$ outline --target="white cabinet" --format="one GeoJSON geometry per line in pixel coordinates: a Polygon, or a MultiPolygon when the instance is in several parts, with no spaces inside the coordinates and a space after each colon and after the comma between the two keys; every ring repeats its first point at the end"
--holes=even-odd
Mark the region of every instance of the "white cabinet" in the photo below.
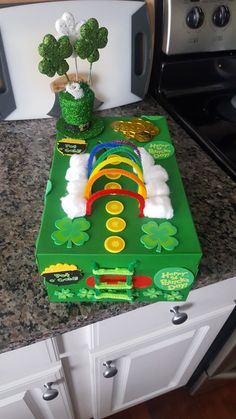
{"type": "Polygon", "coordinates": [[[1,383],[0,390],[0,417],[6,419],[56,419],[60,418],[67,419],[73,419],[74,417],[70,398],[61,362],[56,360],[52,352],[49,354],[47,345],[48,341],[37,344],[1,355],[0,358],[1,383]],[[45,383],[53,383],[52,388],[57,390],[58,394],[55,399],[49,401],[43,400],[43,394],[47,388],[43,387],[45,383]],[[47,369],[42,369],[42,367],[47,365],[47,369]],[[31,375],[28,370],[30,364],[31,375]],[[48,357],[52,355],[53,359],[48,357]]]}
{"type": "Polygon", "coordinates": [[[187,313],[188,317],[187,321],[180,325],[174,325],[171,320],[173,315],[170,311],[174,303],[164,302],[151,304],[93,324],[36,344],[0,355],[0,417],[6,419],[91,419],[99,419],[186,384],[234,307],[236,294],[236,279],[229,279],[191,292],[187,302],[180,303],[181,310],[187,313]],[[58,395],[54,400],[48,401],[43,400],[44,383],[53,382],[53,388],[58,389],[58,395]],[[106,368],[102,363],[112,360],[118,371],[113,378],[104,378],[103,374],[106,368]]]}
{"type": "Polygon", "coordinates": [[[122,323],[125,336],[128,329],[132,327],[128,319],[129,314],[119,316],[119,321],[123,317],[123,323],[116,322],[116,318],[110,319],[107,325],[98,324],[93,326],[93,337],[91,341],[90,356],[92,376],[92,386],[94,402],[93,419],[99,419],[181,386],[185,385],[228,317],[234,306],[231,287],[227,288],[225,282],[224,291],[219,294],[219,300],[215,292],[217,287],[213,286],[192,292],[188,302],[182,305],[188,314],[188,319],[184,324],[176,326],[171,323],[171,317],[169,311],[170,306],[166,303],[166,314],[163,313],[163,306],[160,306],[160,313],[157,304],[150,306],[152,311],[155,305],[156,319],[161,313],[162,317],[159,321],[162,325],[155,329],[150,329],[148,325],[149,313],[148,307],[133,312],[137,319],[133,324],[134,330],[132,339],[124,341],[122,337],[122,323]],[[111,359],[119,372],[112,378],[104,378],[103,373],[105,369],[103,363],[111,359]],[[102,346],[102,336],[106,332],[106,340],[110,339],[110,346],[102,346]],[[138,328],[142,329],[146,320],[148,332],[138,335],[138,328]],[[114,337],[115,346],[111,344],[114,337]],[[140,310],[144,312],[140,318],[140,310]],[[101,342],[100,351],[98,342],[101,342]]]}

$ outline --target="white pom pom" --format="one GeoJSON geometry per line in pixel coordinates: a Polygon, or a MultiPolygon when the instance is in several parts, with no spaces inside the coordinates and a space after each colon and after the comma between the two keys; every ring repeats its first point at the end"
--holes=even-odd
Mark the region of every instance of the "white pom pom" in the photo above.
{"type": "Polygon", "coordinates": [[[151,166],[148,171],[144,171],[144,179],[145,183],[148,183],[150,180],[155,178],[156,179],[161,180],[165,182],[168,180],[168,174],[164,168],[162,166],[158,165],[153,165],[155,166],[151,166]]]}
{"type": "Polygon", "coordinates": [[[69,194],[66,196],[61,198],[61,204],[62,208],[68,217],[71,219],[78,217],[84,216],[86,213],[86,200],[83,198],[77,198],[79,197],[73,194],[69,194]]]}
{"type": "Polygon", "coordinates": [[[148,198],[151,197],[163,195],[169,195],[170,191],[168,186],[164,181],[160,180],[154,178],[154,179],[149,180],[147,184],[146,185],[147,194],[148,198]]]}
{"type": "Polygon", "coordinates": [[[168,196],[160,196],[158,197],[154,197],[146,199],[145,203],[144,214],[146,217],[151,218],[157,218],[170,219],[174,216],[173,210],[170,199],[168,196]]]}

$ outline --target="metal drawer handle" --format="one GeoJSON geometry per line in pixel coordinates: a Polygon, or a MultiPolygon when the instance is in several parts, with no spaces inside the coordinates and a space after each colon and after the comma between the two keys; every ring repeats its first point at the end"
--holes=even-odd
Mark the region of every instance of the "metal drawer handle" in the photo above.
{"type": "Polygon", "coordinates": [[[104,378],[110,378],[114,377],[117,373],[118,371],[114,364],[113,365],[113,361],[110,360],[110,361],[103,362],[103,366],[107,367],[106,368],[104,372],[103,373],[104,378]]]}
{"type": "Polygon", "coordinates": [[[174,313],[174,315],[172,319],[172,323],[176,325],[184,323],[187,320],[188,316],[187,314],[183,312],[179,312],[180,307],[178,306],[176,306],[172,308],[171,307],[170,312],[174,313]]]}
{"type": "Polygon", "coordinates": [[[47,401],[55,399],[58,395],[59,394],[58,390],[54,389],[51,388],[54,383],[55,382],[47,382],[49,383],[45,383],[44,386],[46,389],[43,393],[43,399],[47,401]]]}

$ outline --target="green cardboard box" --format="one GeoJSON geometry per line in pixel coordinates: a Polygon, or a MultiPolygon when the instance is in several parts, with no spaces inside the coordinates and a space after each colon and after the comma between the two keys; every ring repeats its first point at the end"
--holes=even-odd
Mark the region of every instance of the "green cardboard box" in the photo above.
{"type": "MultiPolygon", "coordinates": [[[[168,220],[140,217],[141,203],[129,195],[101,195],[92,204],[92,215],[86,215],[80,219],[69,220],[61,207],[60,198],[66,195],[66,172],[69,166],[70,152],[63,146],[62,135],[57,134],[53,160],[45,196],[42,220],[36,246],[36,261],[48,293],[49,300],[53,302],[62,302],[127,301],[131,302],[144,301],[180,301],[186,299],[196,277],[202,253],[183,186],[165,118],[160,116],[152,117],[142,116],[161,130],[150,142],[142,143],[132,140],[137,147],[144,147],[154,155],[156,164],[160,164],[168,172],[171,203],[174,210],[174,217],[168,220]],[[124,221],[125,228],[117,233],[110,232],[106,226],[112,215],[106,211],[106,205],[112,200],[119,201],[123,209],[122,214],[116,215],[124,221]],[[108,251],[103,244],[112,235],[121,238],[112,245],[124,245],[124,249],[116,253],[108,251]]],[[[87,145],[88,154],[98,144],[128,138],[112,129],[112,122],[122,120],[127,121],[131,118],[108,118],[103,118],[105,127],[103,132],[95,138],[80,142],[82,153],[87,145]]],[[[114,183],[120,183],[122,190],[128,190],[137,195],[137,185],[129,178],[122,176],[114,183]]],[[[100,176],[93,185],[93,193],[102,191],[109,180],[106,176],[100,176]]],[[[73,141],[69,148],[73,148],[73,141]]],[[[130,174],[134,173],[130,167],[130,174]]]]}

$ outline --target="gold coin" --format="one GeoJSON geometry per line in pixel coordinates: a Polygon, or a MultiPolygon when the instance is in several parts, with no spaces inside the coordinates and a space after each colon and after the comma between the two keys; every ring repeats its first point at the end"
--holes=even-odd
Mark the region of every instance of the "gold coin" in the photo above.
{"type": "Polygon", "coordinates": [[[116,236],[110,236],[105,240],[104,245],[105,249],[111,253],[118,253],[122,251],[125,247],[125,242],[122,237],[116,236]]]}
{"type": "Polygon", "coordinates": [[[113,200],[114,201],[109,201],[106,205],[106,210],[109,214],[116,215],[117,215],[123,212],[124,208],[124,206],[122,202],[113,200]]]}
{"type": "Polygon", "coordinates": [[[104,190],[113,189],[122,189],[121,185],[119,183],[115,182],[111,182],[107,183],[104,187],[104,190]]]}
{"type": "Polygon", "coordinates": [[[110,217],[106,222],[106,227],[109,231],[114,232],[120,232],[124,230],[126,226],[126,223],[124,219],[119,217],[110,217]]]}

